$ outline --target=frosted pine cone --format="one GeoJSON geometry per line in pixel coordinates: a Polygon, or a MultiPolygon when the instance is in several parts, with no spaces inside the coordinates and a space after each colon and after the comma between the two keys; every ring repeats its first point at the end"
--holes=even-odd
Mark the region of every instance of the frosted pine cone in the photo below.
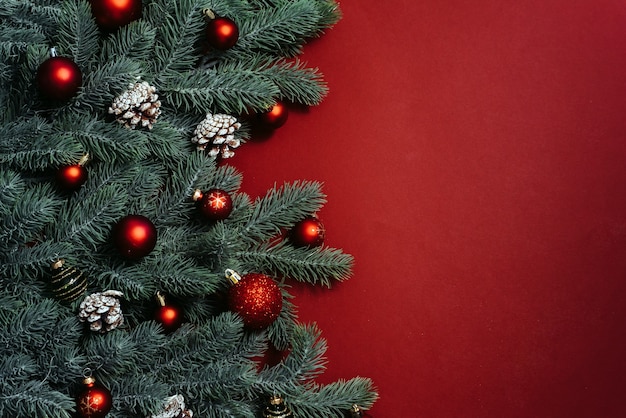
{"type": "Polygon", "coordinates": [[[161,112],[160,108],[161,104],[156,93],[156,88],[150,85],[146,82],[139,82],[134,84],[129,84],[129,89],[115,98],[109,110],[109,114],[115,114],[117,121],[132,129],[136,128],[138,125],[152,129],[153,125],[156,121],[161,112]]]}
{"type": "Polygon", "coordinates": [[[79,312],[79,320],[82,322],[88,322],[91,331],[103,333],[113,330],[123,323],[124,319],[121,309],[119,298],[123,296],[122,292],[114,290],[110,290],[100,293],[94,293],[86,297],[80,305],[79,312]]]}
{"type": "Polygon", "coordinates": [[[183,395],[175,395],[166,399],[167,403],[164,408],[162,412],[156,415],[152,415],[150,418],[193,418],[193,411],[185,409],[185,403],[183,395]]]}
{"type": "Polygon", "coordinates": [[[241,141],[234,136],[234,132],[242,126],[235,117],[225,114],[214,114],[208,113],[206,117],[197,127],[192,138],[192,142],[197,144],[197,149],[203,151],[207,149],[210,156],[215,157],[219,155],[223,158],[229,158],[235,155],[233,149],[240,147],[241,141]]]}

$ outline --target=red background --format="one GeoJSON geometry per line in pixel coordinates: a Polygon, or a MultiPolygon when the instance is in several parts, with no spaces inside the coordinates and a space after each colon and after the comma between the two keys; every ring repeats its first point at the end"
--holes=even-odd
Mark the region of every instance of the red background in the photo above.
{"type": "Polygon", "coordinates": [[[244,174],[243,190],[256,198],[276,183],[304,179],[323,181],[329,201],[319,215],[327,230],[326,243],[355,255],[356,265],[352,279],[329,290],[295,286],[301,321],[317,321],[329,345],[327,370],[320,382],[361,375],[373,378],[381,397],[369,414],[374,417],[626,417],[626,303],[626,142],[626,2],[614,0],[389,0],[346,0],[341,3],[345,18],[324,36],[307,46],[303,59],[324,73],[331,93],[321,105],[304,112],[291,112],[288,122],[266,141],[245,144],[230,163],[244,174]]]}

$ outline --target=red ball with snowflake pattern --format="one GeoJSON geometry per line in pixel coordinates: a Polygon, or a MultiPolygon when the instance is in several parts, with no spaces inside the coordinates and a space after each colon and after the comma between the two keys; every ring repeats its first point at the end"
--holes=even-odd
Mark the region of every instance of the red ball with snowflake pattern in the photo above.
{"type": "Polygon", "coordinates": [[[196,192],[196,196],[194,198],[198,203],[199,209],[203,216],[211,220],[224,220],[229,216],[233,208],[233,204],[231,196],[225,191],[217,188],[213,188],[205,192],[196,192]]]}

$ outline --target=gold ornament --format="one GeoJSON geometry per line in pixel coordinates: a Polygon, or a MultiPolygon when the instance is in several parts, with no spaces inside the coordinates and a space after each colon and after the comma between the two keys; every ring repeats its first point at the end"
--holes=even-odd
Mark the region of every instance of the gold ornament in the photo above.
{"type": "Polygon", "coordinates": [[[265,409],[263,413],[263,418],[293,418],[293,414],[285,404],[283,398],[277,395],[273,395],[269,401],[269,405],[265,409]]]}
{"type": "Polygon", "coordinates": [[[79,298],[85,291],[87,287],[87,281],[82,271],[74,267],[67,267],[64,260],[58,260],[51,264],[51,270],[52,276],[50,282],[52,290],[56,298],[63,302],[71,302],[79,298]]]}

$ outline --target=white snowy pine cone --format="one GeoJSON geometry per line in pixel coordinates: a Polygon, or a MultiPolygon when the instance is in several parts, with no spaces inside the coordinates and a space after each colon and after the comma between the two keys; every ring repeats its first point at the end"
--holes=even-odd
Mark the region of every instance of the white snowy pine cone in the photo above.
{"type": "Polygon", "coordinates": [[[91,331],[104,333],[112,330],[123,324],[124,320],[119,299],[124,293],[114,290],[109,290],[101,293],[94,293],[86,297],[81,303],[79,309],[79,320],[82,322],[88,322],[91,331]]]}
{"type": "Polygon", "coordinates": [[[185,409],[185,403],[183,395],[178,394],[170,397],[166,399],[167,403],[161,413],[147,417],[150,418],[193,418],[193,411],[185,409]]]}
{"type": "Polygon", "coordinates": [[[156,88],[144,81],[129,85],[129,89],[116,97],[108,111],[116,116],[118,122],[123,124],[129,128],[134,130],[138,125],[151,129],[156,121],[161,112],[160,108],[161,104],[156,93],[156,88]]]}
{"type": "Polygon", "coordinates": [[[235,131],[239,129],[241,125],[234,116],[223,114],[214,114],[208,113],[206,117],[196,128],[191,141],[197,145],[197,149],[201,151],[208,150],[209,156],[214,157],[220,156],[223,158],[229,158],[235,155],[233,150],[241,145],[241,141],[235,137],[235,131]]]}

